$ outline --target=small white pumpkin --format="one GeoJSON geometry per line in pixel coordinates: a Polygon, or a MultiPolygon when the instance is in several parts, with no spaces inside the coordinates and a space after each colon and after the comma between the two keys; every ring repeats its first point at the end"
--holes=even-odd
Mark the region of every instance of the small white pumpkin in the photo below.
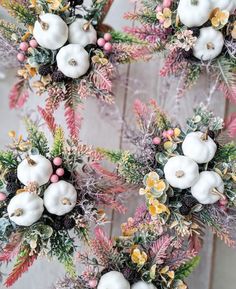
{"type": "Polygon", "coordinates": [[[193,55],[197,58],[201,60],[206,61],[211,60],[217,57],[221,52],[223,48],[224,44],[224,38],[222,33],[211,27],[205,27],[200,29],[200,34],[194,46],[193,47],[193,55]]]}
{"type": "Polygon", "coordinates": [[[84,75],[88,70],[90,66],[89,54],[87,52],[80,44],[70,44],[66,46],[62,47],[56,57],[59,70],[66,76],[72,78],[78,78],[84,75]]]}
{"type": "Polygon", "coordinates": [[[28,184],[32,182],[36,182],[38,186],[42,186],[48,182],[53,172],[52,164],[51,163],[48,159],[41,155],[31,155],[27,157],[18,165],[17,170],[17,176],[21,183],[27,186],[28,184]]]}
{"type": "Polygon", "coordinates": [[[208,136],[204,133],[203,133],[199,131],[195,132],[192,132],[187,135],[183,142],[182,147],[182,148],[184,155],[192,159],[196,162],[200,164],[207,163],[213,159],[215,155],[217,148],[217,146],[215,142],[208,136]]]}
{"type": "Polygon", "coordinates": [[[130,289],[130,285],[128,281],[124,278],[123,274],[117,271],[110,271],[102,276],[97,287],[97,289],[130,289]]]}
{"type": "Polygon", "coordinates": [[[157,289],[152,283],[148,283],[143,281],[139,281],[137,282],[131,286],[131,289],[157,289]]]}
{"type": "Polygon", "coordinates": [[[44,204],[49,213],[61,216],[72,211],[76,204],[77,200],[77,193],[75,187],[71,184],[65,181],[61,180],[61,181],[52,184],[48,187],[44,193],[44,204]]]}
{"type": "Polygon", "coordinates": [[[170,185],[175,188],[184,189],[191,187],[198,179],[199,177],[199,169],[197,163],[191,159],[185,156],[177,156],[170,158],[164,167],[165,178],[170,185]]]}
{"type": "Polygon", "coordinates": [[[213,11],[213,9],[218,8],[222,10],[226,10],[230,12],[233,12],[236,8],[236,1],[234,0],[211,0],[213,11]]]}
{"type": "Polygon", "coordinates": [[[198,27],[202,25],[206,22],[208,21],[212,9],[211,5],[210,0],[180,0],[179,3],[177,11],[181,22],[188,27],[198,27]]]}
{"type": "Polygon", "coordinates": [[[36,40],[40,46],[47,49],[54,50],[58,49],[64,45],[68,39],[68,27],[66,23],[64,22],[62,18],[57,15],[49,13],[45,13],[47,14],[41,15],[39,16],[39,20],[35,22],[33,33],[33,35],[36,40]]]}
{"type": "Polygon", "coordinates": [[[200,176],[197,182],[192,186],[191,191],[192,195],[197,199],[199,203],[204,204],[213,204],[220,200],[221,198],[225,198],[223,194],[224,192],[224,184],[222,179],[216,172],[212,171],[205,171],[200,173],[200,176]]]}
{"type": "Polygon", "coordinates": [[[89,44],[96,44],[97,40],[97,33],[93,26],[86,20],[82,18],[77,18],[69,27],[69,43],[74,44],[79,44],[83,46],[84,47],[89,44]]]}
{"type": "Polygon", "coordinates": [[[34,223],[38,221],[41,217],[44,210],[43,201],[37,194],[29,192],[24,192],[19,194],[18,194],[12,198],[7,208],[7,210],[10,220],[20,226],[30,226],[34,223]]]}

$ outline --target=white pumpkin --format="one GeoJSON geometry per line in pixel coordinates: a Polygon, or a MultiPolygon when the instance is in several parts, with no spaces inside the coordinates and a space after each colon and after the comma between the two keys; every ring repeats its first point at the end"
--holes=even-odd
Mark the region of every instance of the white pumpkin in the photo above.
{"type": "Polygon", "coordinates": [[[184,189],[191,187],[198,179],[199,177],[199,169],[197,163],[191,159],[185,156],[177,156],[170,158],[164,167],[165,178],[170,185],[175,188],[184,189]]]}
{"type": "Polygon", "coordinates": [[[37,194],[29,192],[24,192],[19,194],[18,194],[12,198],[7,208],[7,210],[10,220],[20,226],[30,226],[34,223],[38,221],[41,217],[44,210],[43,201],[37,194]]]}
{"type": "Polygon", "coordinates": [[[97,289],[130,289],[130,285],[128,281],[124,278],[123,274],[117,271],[110,271],[102,276],[97,287],[97,289]]]}
{"type": "Polygon", "coordinates": [[[212,6],[212,10],[216,8],[220,8],[222,10],[226,10],[230,12],[233,12],[236,8],[236,1],[234,0],[211,0],[212,6]]]}
{"type": "Polygon", "coordinates": [[[84,47],[89,44],[96,44],[97,40],[97,33],[93,26],[86,20],[81,18],[77,18],[69,27],[69,43],[74,44],[79,44],[83,46],[84,47]]]}
{"type": "Polygon", "coordinates": [[[143,281],[139,281],[137,282],[131,286],[131,289],[157,289],[152,283],[148,283],[143,281]]]}
{"type": "Polygon", "coordinates": [[[77,193],[75,187],[71,184],[65,181],[61,180],[61,181],[52,184],[48,187],[44,193],[44,204],[49,213],[61,216],[72,211],[76,204],[77,200],[77,193]]]}
{"type": "Polygon", "coordinates": [[[200,173],[200,176],[197,182],[192,186],[191,191],[192,195],[197,199],[199,203],[204,204],[213,204],[220,200],[221,198],[225,198],[223,194],[224,192],[224,184],[222,179],[216,172],[212,171],[205,171],[200,173]]]}
{"type": "Polygon", "coordinates": [[[39,20],[35,22],[33,33],[33,35],[36,40],[41,47],[52,50],[55,50],[60,48],[65,44],[68,39],[68,27],[66,23],[64,22],[62,18],[57,15],[49,13],[45,13],[47,14],[41,15],[39,16],[39,20]]]}
{"type": "Polygon", "coordinates": [[[208,21],[212,9],[211,5],[210,0],[180,0],[179,3],[177,11],[181,22],[188,27],[198,27],[202,25],[206,22],[208,21]]]}
{"type": "Polygon", "coordinates": [[[42,186],[48,182],[53,172],[52,164],[51,163],[48,159],[41,155],[31,155],[27,157],[18,165],[17,170],[17,176],[21,183],[27,186],[28,184],[32,182],[36,182],[38,186],[42,186]]]}
{"type": "Polygon", "coordinates": [[[89,54],[87,52],[80,44],[70,44],[66,46],[62,47],[56,57],[59,70],[66,76],[72,78],[78,78],[84,75],[88,70],[90,66],[89,54]]]}
{"type": "Polygon", "coordinates": [[[224,45],[224,39],[223,34],[219,31],[218,31],[211,27],[205,27],[200,29],[200,34],[194,46],[193,47],[193,55],[197,58],[201,60],[206,61],[211,60],[217,57],[221,52],[224,45]]]}
{"type": "Polygon", "coordinates": [[[207,163],[213,159],[215,155],[217,148],[217,146],[215,142],[208,136],[206,136],[206,134],[199,131],[195,132],[192,132],[187,135],[183,142],[182,147],[182,148],[184,155],[192,159],[196,162],[200,164],[207,163]]]}

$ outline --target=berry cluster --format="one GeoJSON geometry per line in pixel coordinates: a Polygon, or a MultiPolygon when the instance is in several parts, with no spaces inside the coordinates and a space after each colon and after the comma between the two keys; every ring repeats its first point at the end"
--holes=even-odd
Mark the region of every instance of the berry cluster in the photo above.
{"type": "Polygon", "coordinates": [[[112,45],[110,41],[112,40],[112,35],[109,33],[105,33],[103,37],[104,38],[99,38],[97,41],[97,43],[99,47],[103,47],[106,52],[108,52],[108,53],[112,51],[112,45]]]}

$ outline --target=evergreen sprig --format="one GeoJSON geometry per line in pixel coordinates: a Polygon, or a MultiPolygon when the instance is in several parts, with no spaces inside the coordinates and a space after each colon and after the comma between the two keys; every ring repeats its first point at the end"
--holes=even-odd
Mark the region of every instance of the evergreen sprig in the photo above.
{"type": "Polygon", "coordinates": [[[52,157],[61,156],[63,154],[64,148],[65,139],[64,138],[64,132],[62,128],[61,127],[57,127],[54,136],[54,141],[53,146],[51,152],[52,157]]]}
{"type": "Polygon", "coordinates": [[[118,31],[111,31],[112,39],[113,42],[121,43],[136,44],[145,44],[145,41],[140,40],[136,38],[135,37],[128,34],[123,33],[118,31]]]}
{"type": "Polygon", "coordinates": [[[48,153],[49,152],[48,141],[45,135],[42,131],[39,131],[35,124],[33,122],[29,121],[26,120],[26,126],[28,134],[28,139],[31,143],[32,147],[37,149],[40,155],[46,156],[48,153]]]}
{"type": "Polygon", "coordinates": [[[11,151],[5,151],[7,152],[1,151],[0,154],[0,164],[3,169],[14,169],[16,168],[18,164],[15,154],[11,151]]]}

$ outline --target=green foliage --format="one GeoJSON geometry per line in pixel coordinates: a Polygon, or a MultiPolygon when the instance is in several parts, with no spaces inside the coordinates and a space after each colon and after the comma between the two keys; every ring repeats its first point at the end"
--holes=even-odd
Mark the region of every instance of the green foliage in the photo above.
{"type": "Polygon", "coordinates": [[[49,151],[48,142],[48,141],[44,133],[38,130],[38,128],[34,123],[29,120],[26,120],[26,126],[28,134],[28,139],[31,143],[32,147],[37,149],[40,155],[46,156],[49,151]]]}
{"type": "Polygon", "coordinates": [[[61,156],[63,154],[64,148],[65,139],[64,138],[64,132],[62,128],[61,127],[57,127],[54,136],[54,141],[53,146],[51,151],[51,155],[52,157],[61,156]]]}
{"type": "Polygon", "coordinates": [[[227,58],[223,56],[217,59],[216,64],[218,67],[219,72],[220,70],[220,77],[221,79],[229,89],[231,89],[236,86],[236,71],[235,73],[236,62],[235,58],[231,57],[232,58],[227,58]]]}
{"type": "Polygon", "coordinates": [[[127,151],[122,152],[120,151],[116,151],[106,150],[100,149],[99,151],[104,154],[105,157],[112,162],[116,164],[118,164],[118,171],[119,175],[123,177],[128,183],[136,184],[142,182],[142,180],[144,176],[142,172],[142,169],[143,165],[137,161],[133,154],[127,151]]]}
{"type": "Polygon", "coordinates": [[[1,2],[1,6],[8,10],[9,14],[15,18],[16,18],[22,23],[26,25],[32,25],[35,23],[36,19],[36,15],[32,13],[30,9],[21,3],[18,3],[21,1],[13,0],[2,0],[1,2]]]}
{"type": "Polygon", "coordinates": [[[175,273],[175,279],[183,280],[183,279],[188,277],[199,264],[201,258],[198,256],[197,256],[193,258],[188,262],[178,268],[175,273]]]}
{"type": "Polygon", "coordinates": [[[76,278],[76,274],[75,267],[73,260],[74,249],[73,245],[73,241],[66,232],[55,232],[55,230],[53,235],[52,235],[50,239],[51,247],[51,255],[57,257],[58,260],[64,265],[66,270],[70,275],[71,277],[76,278]]]}
{"type": "Polygon", "coordinates": [[[9,42],[14,44],[17,39],[18,41],[21,37],[22,31],[15,25],[4,20],[1,20],[0,23],[0,34],[9,42]]]}
{"type": "Polygon", "coordinates": [[[236,159],[236,147],[235,143],[231,142],[219,148],[216,153],[215,158],[215,162],[228,162],[235,161],[236,159]]]}
{"type": "Polygon", "coordinates": [[[121,43],[136,44],[144,44],[145,42],[134,37],[135,36],[128,35],[128,34],[117,31],[111,31],[112,39],[113,42],[121,43]]]}
{"type": "Polygon", "coordinates": [[[188,119],[187,121],[187,125],[188,131],[186,132],[201,130],[204,128],[207,128],[216,132],[217,132],[223,128],[223,119],[219,117],[217,117],[202,104],[201,104],[195,109],[194,110],[194,115],[193,117],[188,119]]]}
{"type": "Polygon", "coordinates": [[[0,164],[3,169],[16,169],[16,168],[18,164],[16,157],[12,151],[5,151],[7,152],[1,151],[0,154],[0,164]]]}
{"type": "Polygon", "coordinates": [[[34,67],[38,67],[39,65],[52,64],[55,62],[56,52],[56,51],[44,49],[45,48],[39,48],[37,49],[32,49],[29,58],[28,56],[28,61],[31,66],[34,67]]]}

